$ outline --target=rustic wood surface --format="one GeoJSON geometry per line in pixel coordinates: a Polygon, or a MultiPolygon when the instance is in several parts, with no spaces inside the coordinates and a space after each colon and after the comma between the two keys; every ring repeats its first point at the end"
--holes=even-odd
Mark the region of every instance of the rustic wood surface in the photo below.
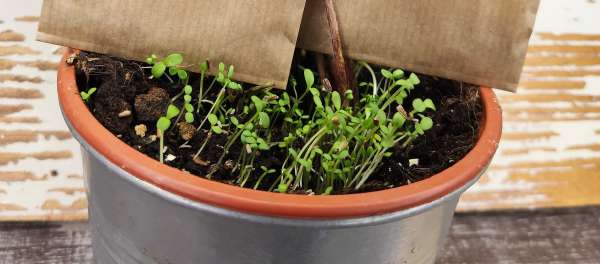
{"type": "MultiPolygon", "coordinates": [[[[498,153],[489,170],[477,184],[464,195],[458,207],[458,211],[479,211],[518,208],[535,208],[600,204],[600,29],[600,1],[582,0],[559,1],[542,0],[521,83],[518,94],[497,91],[504,110],[504,133],[498,153]]],[[[81,175],[81,162],[78,143],[69,135],[60,113],[55,93],[56,66],[61,50],[55,46],[34,41],[41,0],[24,0],[16,1],[0,0],[0,221],[39,220],[87,220],[87,203],[81,175]]]]}
{"type": "MultiPolygon", "coordinates": [[[[449,237],[438,259],[438,263],[522,263],[585,264],[600,263],[600,207],[584,207],[580,208],[546,209],[531,211],[512,211],[456,214],[449,237]]],[[[1,222],[0,227],[0,264],[92,263],[90,236],[87,223],[83,222],[1,222]]]]}

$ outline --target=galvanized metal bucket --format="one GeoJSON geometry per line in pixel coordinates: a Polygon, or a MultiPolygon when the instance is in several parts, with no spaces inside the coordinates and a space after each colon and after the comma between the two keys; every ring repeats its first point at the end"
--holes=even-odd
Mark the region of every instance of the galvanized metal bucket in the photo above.
{"type": "Polygon", "coordinates": [[[485,119],[479,142],[465,158],[443,172],[423,181],[390,190],[361,194],[320,197],[266,193],[208,181],[161,164],[132,149],[101,127],[78,97],[73,68],[62,62],[59,69],[58,90],[63,115],[73,134],[82,144],[84,168],[89,203],[90,221],[95,259],[99,263],[353,263],[433,263],[449,229],[456,205],[461,194],[479,178],[491,160],[499,140],[501,127],[500,110],[490,89],[481,88],[485,111],[485,119]]]}

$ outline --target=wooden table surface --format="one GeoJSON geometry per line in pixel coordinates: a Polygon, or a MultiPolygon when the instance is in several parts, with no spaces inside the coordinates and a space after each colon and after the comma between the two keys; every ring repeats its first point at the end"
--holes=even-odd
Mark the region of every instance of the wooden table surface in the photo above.
{"type": "MultiPolygon", "coordinates": [[[[436,262],[441,264],[452,263],[518,263],[589,264],[600,263],[600,206],[590,207],[551,209],[474,213],[461,213],[456,215],[448,239],[436,262]]],[[[0,264],[92,263],[93,257],[91,250],[90,233],[86,222],[0,222],[0,264]]]]}
{"type": "MultiPolygon", "coordinates": [[[[489,170],[476,185],[463,196],[457,209],[463,212],[523,208],[534,208],[600,205],[600,26],[600,2],[585,0],[558,1],[542,0],[518,94],[497,91],[504,113],[504,132],[498,152],[489,170]]],[[[55,94],[56,64],[60,57],[58,47],[34,41],[41,0],[25,0],[15,1],[2,0],[0,11],[0,221],[34,220],[38,221],[87,220],[87,201],[84,190],[79,145],[70,135],[62,119],[55,94]]]]}

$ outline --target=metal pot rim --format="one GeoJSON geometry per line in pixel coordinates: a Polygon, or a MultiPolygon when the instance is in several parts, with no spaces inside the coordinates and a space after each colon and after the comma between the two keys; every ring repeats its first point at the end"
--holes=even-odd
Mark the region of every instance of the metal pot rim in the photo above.
{"type": "Polygon", "coordinates": [[[461,160],[445,170],[427,179],[407,185],[386,190],[356,194],[324,196],[310,196],[273,193],[242,188],[208,180],[160,163],[129,146],[103,127],[90,112],[81,99],[75,78],[74,67],[66,63],[66,58],[78,51],[69,48],[65,53],[59,65],[57,85],[59,101],[63,114],[73,133],[77,135],[82,144],[88,146],[113,164],[139,179],[166,191],[200,203],[250,214],[276,217],[322,219],[359,218],[386,214],[420,206],[432,202],[469,185],[484,171],[496,151],[501,134],[501,109],[492,90],[485,87],[479,88],[484,108],[484,115],[479,140],[472,150],[461,160]]]}

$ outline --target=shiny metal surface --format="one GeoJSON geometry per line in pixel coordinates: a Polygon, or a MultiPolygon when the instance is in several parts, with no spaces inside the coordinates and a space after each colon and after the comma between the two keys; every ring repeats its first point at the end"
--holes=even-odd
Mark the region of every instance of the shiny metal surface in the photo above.
{"type": "Polygon", "coordinates": [[[476,179],[459,189],[437,200],[417,207],[388,214],[362,218],[327,220],[293,219],[253,215],[216,207],[189,200],[158,188],[135,177],[111,163],[92,149],[72,131],[83,147],[84,173],[87,183],[91,227],[94,253],[97,263],[293,263],[433,263],[449,229],[458,198],[476,179]]]}

